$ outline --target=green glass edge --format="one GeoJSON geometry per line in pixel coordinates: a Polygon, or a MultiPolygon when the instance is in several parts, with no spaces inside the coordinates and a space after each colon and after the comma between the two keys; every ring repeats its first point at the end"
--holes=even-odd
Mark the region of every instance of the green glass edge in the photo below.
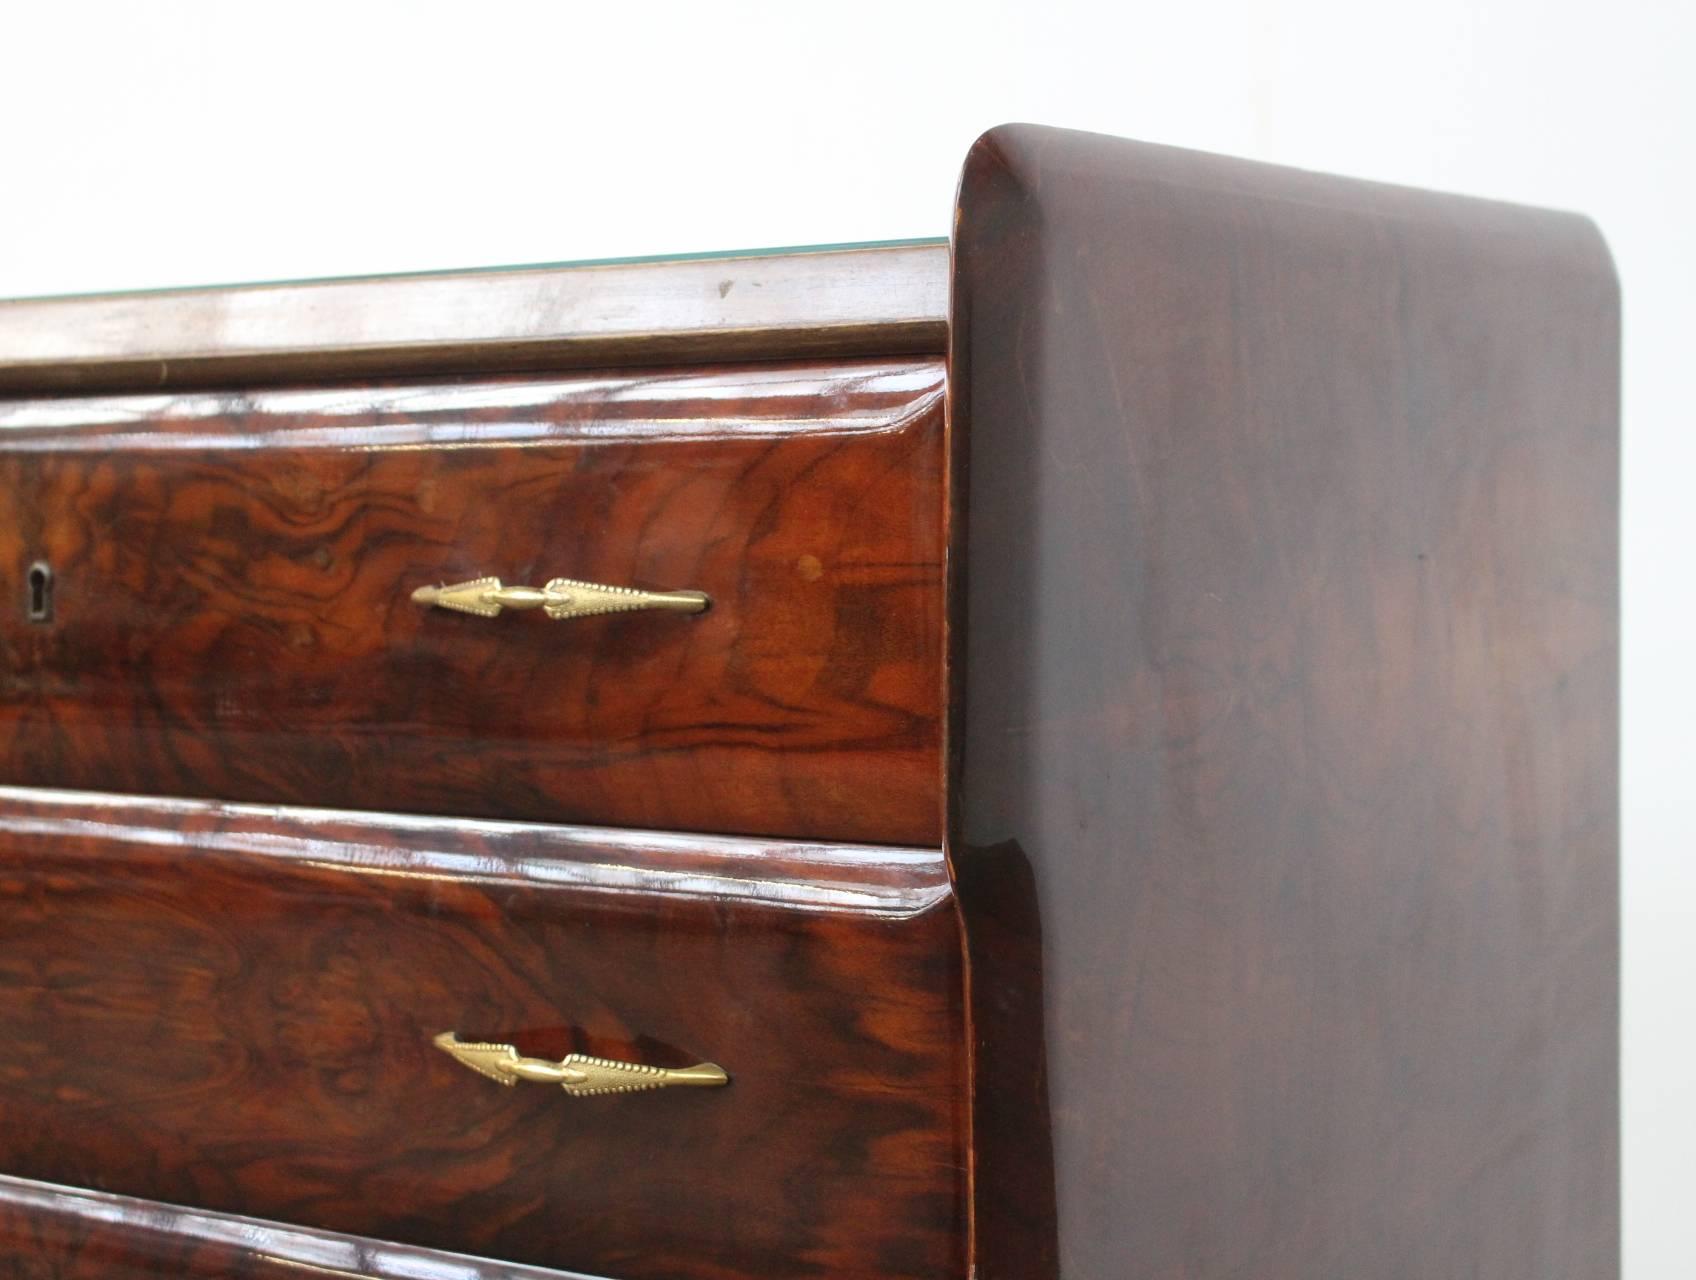
{"type": "Polygon", "coordinates": [[[948,237],[918,237],[918,238],[644,255],[603,258],[392,272],[367,275],[307,277],[291,279],[250,281],[30,295],[0,298],[0,302],[51,301],[195,292],[224,289],[285,287],[335,283],[399,280],[481,274],[709,260],[948,245],[948,237]]]}

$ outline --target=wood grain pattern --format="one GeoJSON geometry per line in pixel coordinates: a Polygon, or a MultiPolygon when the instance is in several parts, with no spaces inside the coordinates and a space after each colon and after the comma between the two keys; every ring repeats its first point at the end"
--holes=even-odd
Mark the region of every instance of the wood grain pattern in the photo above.
{"type": "Polygon", "coordinates": [[[11,790],[0,798],[0,1173],[189,1206],[636,1280],[720,1280],[733,1275],[939,1278],[961,1275],[964,1201],[963,1026],[957,928],[940,853],[706,841],[494,823],[449,823],[11,790]],[[507,1089],[465,1070],[429,1044],[447,1028],[555,1058],[571,1050],[671,1066],[712,1058],[732,1075],[727,1088],[578,1100],[541,1085],[507,1089]],[[763,898],[721,889],[770,869],[779,886],[763,898]]]}
{"type": "Polygon", "coordinates": [[[302,1273],[368,1280],[589,1280],[593,1277],[313,1230],[0,1176],[0,1276],[13,1280],[301,1280],[302,1273]]]}
{"type": "Polygon", "coordinates": [[[1016,126],[986,135],[967,160],[957,224],[952,383],[959,580],[952,603],[951,852],[967,928],[973,997],[976,1271],[980,1279],[1593,1278],[1618,1275],[1617,629],[1618,299],[1605,248],[1583,219],[1346,181],[1078,134],[1016,126]],[[1005,998],[1019,956],[1034,967],[1014,999],[1005,998]]]}
{"type": "Polygon", "coordinates": [[[943,518],[940,361],[883,360],[814,365],[777,364],[541,379],[0,402],[0,782],[244,800],[911,844],[939,842],[943,518]],[[414,586],[489,575],[532,586],[554,577],[709,592],[714,608],[697,619],[650,613],[553,623],[535,613],[480,620],[410,603],[414,586]],[[40,559],[54,571],[54,617],[46,626],[27,620],[25,574],[40,559]]]}
{"type": "Polygon", "coordinates": [[[244,387],[289,380],[412,376],[806,357],[942,353],[946,338],[949,258],[946,243],[921,242],[822,250],[516,268],[57,298],[0,300],[0,393],[244,387]]]}

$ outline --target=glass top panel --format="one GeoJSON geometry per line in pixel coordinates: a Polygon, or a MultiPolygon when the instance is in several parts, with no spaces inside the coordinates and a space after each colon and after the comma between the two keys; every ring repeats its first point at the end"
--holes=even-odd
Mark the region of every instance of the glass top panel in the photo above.
{"type": "Polygon", "coordinates": [[[274,287],[331,283],[342,281],[371,281],[487,273],[550,270],[690,261],[948,245],[947,237],[922,237],[907,239],[722,250],[467,267],[355,275],[195,284],[165,287],[0,297],[0,301],[33,301],[87,297],[109,297],[139,294],[177,293],[230,288],[274,287]]]}

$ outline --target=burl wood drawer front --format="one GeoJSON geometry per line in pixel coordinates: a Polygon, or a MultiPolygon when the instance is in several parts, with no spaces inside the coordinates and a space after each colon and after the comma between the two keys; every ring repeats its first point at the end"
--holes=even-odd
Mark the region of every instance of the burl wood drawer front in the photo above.
{"type": "Polygon", "coordinates": [[[963,1046],[957,930],[939,853],[268,810],[5,790],[0,807],[0,1173],[159,1201],[632,1280],[718,1280],[730,1276],[942,1278],[959,1275],[963,1227],[963,1046]],[[672,1068],[711,1059],[729,1072],[728,1086],[577,1098],[548,1083],[502,1085],[466,1069],[431,1043],[447,1029],[555,1060],[572,1051],[672,1068]]]}
{"type": "Polygon", "coordinates": [[[213,394],[0,401],[0,782],[208,798],[892,843],[938,844],[942,610],[942,367],[935,359],[730,367],[551,378],[213,394]],[[487,576],[534,587],[556,578],[708,593],[712,608],[696,617],[651,611],[553,622],[539,611],[478,617],[415,604],[415,588],[487,576]]]}

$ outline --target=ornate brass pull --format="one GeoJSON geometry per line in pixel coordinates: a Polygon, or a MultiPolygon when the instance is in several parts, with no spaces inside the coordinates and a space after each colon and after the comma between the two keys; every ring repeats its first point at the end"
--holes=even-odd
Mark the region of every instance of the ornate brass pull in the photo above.
{"type": "Polygon", "coordinates": [[[687,613],[700,613],[711,603],[708,596],[698,591],[649,591],[556,578],[539,588],[523,586],[504,587],[499,577],[485,577],[452,585],[422,586],[412,592],[413,602],[488,617],[498,616],[504,608],[520,610],[542,608],[550,618],[560,620],[614,613],[653,609],[687,613]]]}
{"type": "Polygon", "coordinates": [[[435,1036],[434,1044],[466,1067],[509,1087],[521,1080],[559,1085],[571,1096],[589,1096],[646,1091],[676,1086],[713,1087],[729,1084],[729,1079],[722,1067],[706,1062],[687,1068],[669,1069],[605,1059],[574,1053],[557,1062],[520,1056],[514,1045],[462,1042],[451,1030],[435,1036]]]}

